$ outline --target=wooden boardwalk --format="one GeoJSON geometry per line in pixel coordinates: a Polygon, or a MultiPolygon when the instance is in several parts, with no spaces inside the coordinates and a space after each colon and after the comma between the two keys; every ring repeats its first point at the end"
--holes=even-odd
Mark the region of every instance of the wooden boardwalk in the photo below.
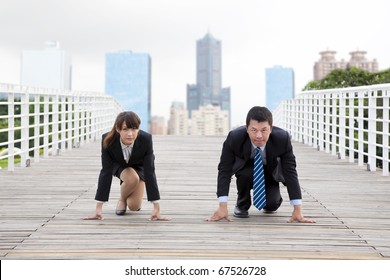
{"type": "MultiPolygon", "coordinates": [[[[363,168],[301,144],[294,143],[303,195],[305,216],[316,219],[316,224],[292,224],[286,222],[292,211],[285,188],[282,188],[284,202],[276,214],[267,215],[250,208],[251,217],[247,219],[233,218],[233,222],[222,221],[214,223],[204,221],[216,210],[218,204],[215,197],[217,168],[223,137],[198,137],[154,136],[157,175],[162,197],[161,204],[162,215],[173,218],[167,222],[154,222],[148,221],[152,206],[145,202],[141,211],[117,217],[114,212],[119,192],[119,181],[114,179],[110,200],[104,207],[105,220],[99,221],[87,221],[81,219],[93,213],[95,205],[94,198],[100,165],[100,143],[91,143],[56,156],[44,159],[25,169],[17,168],[15,172],[0,171],[0,259],[208,259],[390,259],[390,178],[381,176],[380,171],[372,173],[363,168]]],[[[232,216],[236,191],[233,179],[230,193],[229,210],[232,216]]]]}

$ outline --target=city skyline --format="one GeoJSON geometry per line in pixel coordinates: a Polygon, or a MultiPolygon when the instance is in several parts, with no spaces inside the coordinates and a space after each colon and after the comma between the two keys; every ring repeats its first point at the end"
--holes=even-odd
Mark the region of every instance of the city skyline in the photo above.
{"type": "Polygon", "coordinates": [[[265,69],[277,65],[294,69],[295,75],[296,93],[300,92],[306,83],[313,80],[313,65],[320,57],[320,52],[329,49],[337,51],[337,58],[346,58],[351,51],[365,50],[369,60],[377,59],[380,71],[390,68],[390,40],[387,35],[387,13],[390,8],[390,2],[383,0],[360,1],[352,5],[347,1],[271,0],[267,1],[205,0],[190,1],[170,0],[161,1],[155,0],[136,1],[130,0],[97,0],[93,2],[85,1],[38,0],[34,1],[16,0],[2,0],[0,15],[0,83],[20,83],[21,51],[42,48],[47,40],[57,40],[72,59],[72,88],[76,90],[104,92],[104,53],[126,50],[149,53],[152,60],[152,115],[164,116],[168,120],[170,104],[174,101],[185,101],[187,84],[195,83],[195,70],[194,55],[196,51],[195,40],[209,32],[223,42],[223,85],[228,85],[231,89],[232,126],[244,123],[247,110],[253,105],[265,105],[265,69]]]}

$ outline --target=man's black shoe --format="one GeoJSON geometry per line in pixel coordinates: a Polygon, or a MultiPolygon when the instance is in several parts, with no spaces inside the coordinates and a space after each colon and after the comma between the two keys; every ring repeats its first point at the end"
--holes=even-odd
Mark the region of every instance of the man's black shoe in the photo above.
{"type": "Polygon", "coordinates": [[[278,212],[275,210],[274,211],[270,210],[263,209],[263,213],[268,214],[274,214],[278,212]]]}
{"type": "Polygon", "coordinates": [[[233,216],[239,218],[248,218],[249,216],[248,212],[249,211],[240,209],[237,207],[236,206],[234,212],[233,216]]]}

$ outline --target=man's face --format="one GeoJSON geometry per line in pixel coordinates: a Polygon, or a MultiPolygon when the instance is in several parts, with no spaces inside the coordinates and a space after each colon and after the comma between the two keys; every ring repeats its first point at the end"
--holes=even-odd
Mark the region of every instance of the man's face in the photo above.
{"type": "Polygon", "coordinates": [[[120,135],[121,140],[123,144],[127,145],[131,145],[134,142],[138,135],[139,129],[129,128],[127,128],[125,121],[122,125],[122,129],[117,131],[120,135]]]}
{"type": "Polygon", "coordinates": [[[267,142],[269,138],[269,136],[272,130],[272,128],[267,121],[263,122],[259,122],[255,120],[251,119],[247,128],[247,132],[253,144],[254,144],[258,147],[264,146],[267,142]]]}

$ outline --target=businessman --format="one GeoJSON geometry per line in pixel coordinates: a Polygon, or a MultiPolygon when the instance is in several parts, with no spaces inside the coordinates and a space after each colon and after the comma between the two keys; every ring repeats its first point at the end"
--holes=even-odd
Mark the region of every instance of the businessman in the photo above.
{"type": "Polygon", "coordinates": [[[315,223],[314,220],[305,218],[302,213],[302,197],[296,167],[296,162],[288,132],[278,127],[273,127],[273,122],[272,113],[265,107],[255,106],[249,110],[246,120],[246,126],[242,126],[231,131],[224,142],[218,167],[217,190],[217,195],[219,204],[218,208],[208,221],[217,221],[224,219],[231,221],[228,212],[227,203],[232,175],[235,175],[237,188],[237,200],[234,211],[234,216],[238,218],[249,218],[248,210],[252,204],[251,191],[254,185],[254,163],[257,152],[262,165],[263,183],[265,191],[264,203],[259,209],[268,214],[275,213],[280,206],[283,200],[280,191],[278,179],[273,174],[278,164],[278,157],[282,175],[284,178],[282,183],[286,185],[291,205],[293,206],[292,215],[287,222],[315,223]]]}

